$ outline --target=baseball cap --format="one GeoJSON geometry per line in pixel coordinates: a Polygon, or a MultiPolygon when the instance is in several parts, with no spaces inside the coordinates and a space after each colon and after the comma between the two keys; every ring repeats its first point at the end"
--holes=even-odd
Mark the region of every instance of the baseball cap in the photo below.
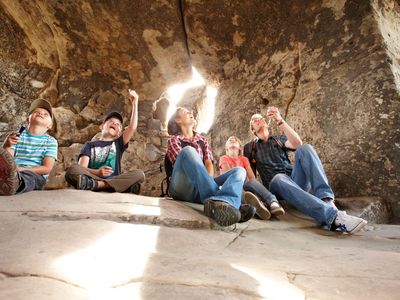
{"type": "Polygon", "coordinates": [[[52,108],[50,103],[47,101],[43,99],[40,98],[33,101],[30,106],[29,113],[30,114],[31,114],[33,110],[37,108],[41,108],[46,109],[49,113],[52,119],[53,117],[52,108]]]}
{"type": "Polygon", "coordinates": [[[119,120],[120,120],[121,124],[123,123],[123,118],[121,114],[119,112],[115,111],[112,111],[110,112],[104,116],[103,122],[106,122],[108,119],[115,118],[119,120]]]}

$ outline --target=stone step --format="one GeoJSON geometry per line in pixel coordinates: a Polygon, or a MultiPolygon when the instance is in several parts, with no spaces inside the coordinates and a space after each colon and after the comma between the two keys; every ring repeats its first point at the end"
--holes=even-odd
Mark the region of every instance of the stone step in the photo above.
{"type": "Polygon", "coordinates": [[[390,210],[386,202],[382,199],[378,197],[373,197],[362,196],[362,197],[336,198],[336,204],[338,208],[344,210],[348,213],[362,218],[373,224],[385,224],[389,223],[391,215],[390,210]]]}

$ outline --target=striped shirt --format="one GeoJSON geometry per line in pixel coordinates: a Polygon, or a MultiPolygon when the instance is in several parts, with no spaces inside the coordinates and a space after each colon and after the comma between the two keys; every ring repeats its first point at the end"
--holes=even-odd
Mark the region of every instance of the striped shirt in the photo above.
{"type": "MultiPolygon", "coordinates": [[[[32,135],[26,130],[20,136],[20,138],[17,144],[12,146],[11,150],[14,150],[14,155],[15,161],[18,167],[31,167],[38,166],[42,165],[45,157],[49,157],[53,158],[57,161],[57,153],[58,147],[57,140],[48,134],[45,134],[40,136],[32,135]]],[[[44,177],[48,178],[48,175],[44,175],[44,177]]]]}

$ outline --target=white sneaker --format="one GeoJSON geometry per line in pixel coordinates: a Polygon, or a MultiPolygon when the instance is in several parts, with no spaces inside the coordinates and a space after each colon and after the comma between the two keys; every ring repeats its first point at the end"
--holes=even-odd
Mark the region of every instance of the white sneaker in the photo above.
{"type": "Polygon", "coordinates": [[[285,214],[285,210],[281,207],[279,203],[274,201],[275,202],[272,202],[270,206],[270,210],[271,214],[275,215],[276,216],[284,215],[285,214]]]}
{"type": "Polygon", "coordinates": [[[263,220],[267,220],[270,219],[271,215],[271,214],[267,208],[258,197],[254,194],[250,192],[246,191],[245,193],[244,191],[244,202],[253,206],[256,208],[256,213],[259,218],[263,220]]]}
{"type": "Polygon", "coordinates": [[[334,221],[334,225],[338,227],[341,231],[346,232],[350,234],[353,234],[361,230],[367,223],[367,221],[361,218],[349,215],[341,211],[338,211],[336,217],[334,221]]]}

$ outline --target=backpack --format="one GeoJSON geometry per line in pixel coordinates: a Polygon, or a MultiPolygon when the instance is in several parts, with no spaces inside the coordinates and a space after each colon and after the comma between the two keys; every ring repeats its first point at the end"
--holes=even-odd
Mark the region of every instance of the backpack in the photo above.
{"type": "MultiPolygon", "coordinates": [[[[160,197],[162,197],[169,196],[168,192],[170,183],[170,179],[172,175],[173,169],[173,165],[171,161],[169,159],[167,154],[165,154],[164,161],[164,171],[165,169],[166,176],[161,182],[161,193],[160,197]],[[166,185],[166,189],[164,191],[164,184],[166,185]]],[[[200,146],[202,150],[203,154],[203,163],[204,161],[205,145],[203,140],[198,140],[197,142],[200,146]]],[[[187,146],[190,146],[190,143],[186,142],[187,141],[180,140],[181,146],[183,148],[187,146]]],[[[160,171],[162,168],[160,164],[160,166],[160,171]]]]}

